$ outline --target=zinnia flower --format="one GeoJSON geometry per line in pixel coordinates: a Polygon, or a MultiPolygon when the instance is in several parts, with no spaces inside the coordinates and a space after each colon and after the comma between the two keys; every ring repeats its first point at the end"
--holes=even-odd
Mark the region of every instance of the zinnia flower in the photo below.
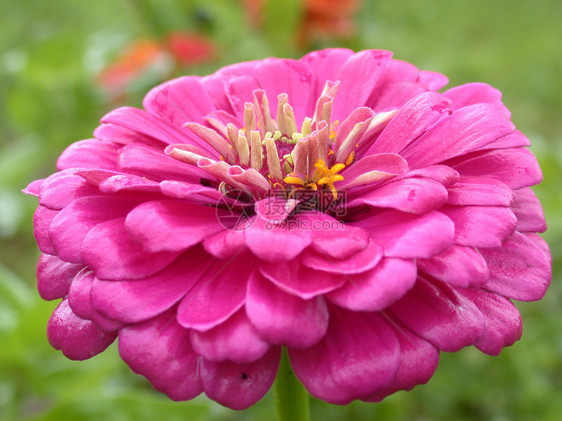
{"type": "Polygon", "coordinates": [[[252,405],[267,392],[276,376],[282,347],[286,347],[295,375],[315,398],[342,405],[354,400],[377,401],[396,391],[427,382],[436,368],[440,351],[453,352],[471,344],[492,356],[521,338],[521,317],[510,299],[526,301],[541,299],[550,281],[550,251],[537,233],[546,230],[541,206],[529,187],[541,181],[541,172],[526,137],[516,130],[497,90],[483,83],[466,84],[438,94],[448,79],[392,58],[390,51],[330,49],[311,53],[299,60],[269,59],[230,65],[207,77],[182,77],[154,88],[144,99],[144,110],[126,107],[108,113],[94,133],[95,138],[73,143],[59,158],[55,175],[32,183],[25,191],[40,198],[34,221],[37,244],[42,252],[37,269],[39,294],[46,300],[63,299],[48,322],[48,340],[69,358],[80,360],[99,354],[118,337],[119,354],[129,366],[174,400],[189,400],[202,393],[235,410],[252,405]]]}

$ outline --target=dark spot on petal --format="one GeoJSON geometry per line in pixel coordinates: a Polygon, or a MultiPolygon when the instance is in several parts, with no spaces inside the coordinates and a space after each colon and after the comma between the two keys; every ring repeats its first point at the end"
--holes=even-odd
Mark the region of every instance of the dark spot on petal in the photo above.
{"type": "Polygon", "coordinates": [[[244,380],[245,380],[249,377],[248,376],[246,373],[242,373],[241,375],[241,379],[244,380]]]}

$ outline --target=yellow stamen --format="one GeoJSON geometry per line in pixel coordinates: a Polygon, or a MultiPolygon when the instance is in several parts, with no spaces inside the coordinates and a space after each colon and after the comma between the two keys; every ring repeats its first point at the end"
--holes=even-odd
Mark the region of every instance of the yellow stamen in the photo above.
{"type": "Polygon", "coordinates": [[[344,177],[338,174],[335,175],[327,177],[324,177],[320,178],[317,182],[318,185],[324,185],[331,184],[337,181],[340,181],[344,179],[344,177]]]}
{"type": "Polygon", "coordinates": [[[337,173],[344,169],[346,165],[342,163],[337,163],[330,168],[328,168],[324,161],[320,159],[313,165],[316,169],[313,175],[313,182],[320,186],[326,185],[331,191],[335,200],[337,197],[337,191],[334,185],[335,182],[343,180],[344,178],[343,176],[337,173]]]}
{"type": "Polygon", "coordinates": [[[283,180],[285,183],[290,184],[295,184],[299,185],[304,186],[305,182],[304,180],[299,177],[288,175],[283,180]]]}

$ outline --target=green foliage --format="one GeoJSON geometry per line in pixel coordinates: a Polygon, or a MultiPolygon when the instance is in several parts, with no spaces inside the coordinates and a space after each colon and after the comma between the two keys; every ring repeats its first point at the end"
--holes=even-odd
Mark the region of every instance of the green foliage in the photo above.
{"type": "MultiPolygon", "coordinates": [[[[222,0],[108,1],[89,2],[28,0],[0,2],[0,221],[0,421],[24,420],[153,420],[260,420],[273,418],[273,401],[270,394],[248,411],[232,412],[202,397],[188,403],[176,403],[155,392],[145,380],[133,374],[119,358],[116,345],[87,362],[70,362],[46,343],[45,325],[56,303],[42,302],[34,288],[34,266],[38,253],[32,238],[31,217],[37,201],[19,193],[30,181],[52,174],[58,154],[71,142],[89,137],[103,114],[121,103],[111,103],[96,85],[95,75],[133,39],[161,36],[164,31],[183,29],[202,32],[217,42],[219,52],[216,61],[180,70],[176,73],[207,74],[226,64],[271,56],[299,56],[305,53],[293,43],[302,12],[298,0],[272,0],[266,7],[265,28],[261,30],[247,22],[239,1],[222,0]]],[[[429,384],[408,392],[400,392],[377,404],[354,403],[344,408],[313,400],[311,404],[313,419],[348,420],[557,420],[562,410],[560,391],[560,368],[562,224],[559,178],[562,173],[559,111],[562,107],[562,52],[560,48],[562,3],[556,0],[524,1],[419,2],[367,0],[358,15],[358,34],[344,44],[354,49],[379,48],[394,50],[396,57],[448,75],[453,85],[474,81],[488,82],[504,91],[504,102],[512,110],[514,123],[531,139],[546,180],[535,189],[544,206],[549,229],[544,235],[552,249],[554,270],[553,283],[545,299],[537,303],[518,303],[526,327],[521,341],[495,358],[471,348],[442,356],[439,369],[429,384]]],[[[146,89],[160,81],[141,78],[128,94],[126,104],[138,106],[146,89]]],[[[343,45],[334,41],[316,41],[312,48],[343,45]]]]}

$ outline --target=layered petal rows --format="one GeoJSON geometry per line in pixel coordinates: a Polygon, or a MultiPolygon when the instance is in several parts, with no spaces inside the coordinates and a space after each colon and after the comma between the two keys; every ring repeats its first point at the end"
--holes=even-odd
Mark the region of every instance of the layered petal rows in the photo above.
{"type": "Polygon", "coordinates": [[[230,65],[207,77],[183,77],[154,88],[145,98],[142,109],[124,107],[105,115],[93,138],[72,144],[59,158],[55,175],[32,183],[25,191],[40,200],[34,219],[35,235],[41,254],[37,270],[39,294],[46,300],[62,299],[49,321],[47,333],[50,344],[69,358],[81,360],[95,356],[117,339],[123,361],[173,400],[189,400],[202,393],[226,406],[240,410],[257,402],[271,387],[278,369],[282,347],[286,347],[296,376],[314,397],[342,405],[354,400],[379,401],[389,394],[427,382],[436,369],[440,351],[452,352],[471,344],[492,356],[521,338],[521,319],[511,300],[538,300],[545,294],[551,275],[549,247],[536,233],[547,229],[541,207],[531,188],[543,178],[526,138],[515,128],[497,90],[482,83],[467,84],[439,93],[447,78],[391,58],[391,52],[332,49],[313,52],[299,60],[270,59],[230,65]]]}

